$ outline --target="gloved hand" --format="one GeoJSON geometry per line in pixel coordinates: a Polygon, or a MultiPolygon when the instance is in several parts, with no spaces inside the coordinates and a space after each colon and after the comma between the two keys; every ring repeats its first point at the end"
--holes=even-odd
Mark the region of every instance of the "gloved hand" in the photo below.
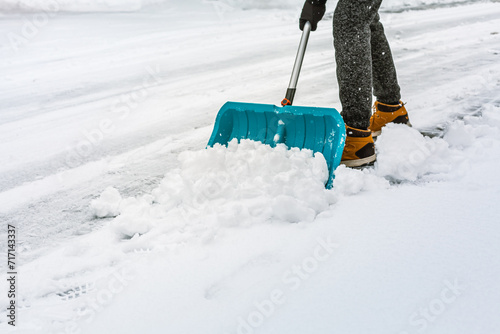
{"type": "Polygon", "coordinates": [[[311,23],[312,31],[316,31],[318,22],[322,19],[325,13],[326,9],[326,0],[306,0],[304,4],[300,18],[299,25],[300,30],[303,30],[305,24],[308,20],[311,23]]]}

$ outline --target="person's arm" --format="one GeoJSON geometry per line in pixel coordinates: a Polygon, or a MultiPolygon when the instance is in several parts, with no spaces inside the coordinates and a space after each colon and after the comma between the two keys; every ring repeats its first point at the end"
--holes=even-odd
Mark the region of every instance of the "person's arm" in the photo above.
{"type": "Polygon", "coordinates": [[[311,23],[312,31],[316,31],[318,22],[322,19],[325,13],[326,9],[326,0],[306,0],[304,4],[300,18],[299,25],[300,30],[303,30],[305,24],[308,20],[311,23]]]}

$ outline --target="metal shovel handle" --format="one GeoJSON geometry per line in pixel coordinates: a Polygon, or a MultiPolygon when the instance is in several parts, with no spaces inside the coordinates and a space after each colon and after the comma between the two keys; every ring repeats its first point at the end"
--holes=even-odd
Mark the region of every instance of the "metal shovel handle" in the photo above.
{"type": "Polygon", "coordinates": [[[306,22],[304,26],[303,31],[295,61],[290,81],[286,94],[285,99],[281,102],[282,106],[288,105],[292,105],[295,94],[299,76],[308,42],[309,37],[312,27],[310,22],[306,22]]]}

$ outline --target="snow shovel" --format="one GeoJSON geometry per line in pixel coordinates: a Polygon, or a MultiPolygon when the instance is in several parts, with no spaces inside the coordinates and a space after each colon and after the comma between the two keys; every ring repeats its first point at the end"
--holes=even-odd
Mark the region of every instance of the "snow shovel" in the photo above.
{"type": "Polygon", "coordinates": [[[334,177],[334,172],[340,163],[345,141],[345,125],[341,116],[336,109],[298,106],[292,106],[293,101],[301,68],[311,29],[311,24],[306,22],[302,35],[291,78],[285,97],[281,103],[281,107],[273,105],[235,102],[228,102],[219,110],[208,146],[212,146],[216,144],[226,145],[233,139],[249,139],[273,146],[282,143],[289,147],[296,147],[322,153],[326,160],[329,171],[329,177],[325,188],[331,188],[334,177]]]}

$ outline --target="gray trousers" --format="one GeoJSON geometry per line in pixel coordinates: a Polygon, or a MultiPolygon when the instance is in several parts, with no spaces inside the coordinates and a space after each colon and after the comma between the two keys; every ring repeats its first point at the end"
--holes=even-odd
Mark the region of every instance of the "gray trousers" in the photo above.
{"type": "Polygon", "coordinates": [[[382,0],[339,0],[333,17],[333,32],[340,100],[342,105],[342,115],[346,124],[352,127],[360,129],[368,129],[372,103],[372,94],[376,96],[378,101],[388,104],[397,104],[401,98],[396,72],[391,52],[378,12],[382,0]]]}

